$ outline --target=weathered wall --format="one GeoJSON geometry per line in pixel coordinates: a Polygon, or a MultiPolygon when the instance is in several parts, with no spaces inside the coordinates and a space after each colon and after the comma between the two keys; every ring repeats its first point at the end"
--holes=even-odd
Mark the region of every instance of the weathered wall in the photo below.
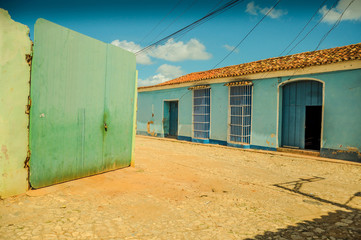
{"type": "MultiPolygon", "coordinates": [[[[361,161],[361,110],[360,106],[361,102],[361,69],[353,70],[341,71],[317,74],[311,74],[294,77],[300,79],[317,79],[323,81],[325,90],[323,128],[323,136],[321,150],[321,156],[351,160],[361,161]]],[[[280,114],[282,102],[282,86],[280,90],[279,110],[277,105],[278,97],[278,86],[283,82],[287,81],[290,77],[284,77],[280,78],[272,78],[253,81],[253,92],[251,148],[256,148],[274,150],[282,144],[278,135],[277,137],[277,120],[279,123],[278,129],[281,136],[281,114],[280,114]]],[[[152,92],[140,92],[138,104],[138,133],[146,133],[147,127],[147,121],[153,121],[150,129],[162,138],[163,99],[182,99],[179,104],[179,108],[183,111],[179,111],[179,121],[180,127],[184,129],[186,126],[187,131],[180,132],[181,139],[191,140],[192,132],[192,93],[186,88],[160,90],[152,92]],[[154,117],[152,117],[152,110],[153,109],[154,117]]],[[[228,106],[228,87],[218,83],[219,84],[211,84],[211,117],[210,142],[224,144],[227,140],[228,106]]]]}
{"type": "Polygon", "coordinates": [[[22,193],[26,191],[28,187],[28,170],[23,166],[27,156],[28,136],[28,117],[25,113],[29,92],[30,67],[26,60],[26,54],[31,55],[31,41],[29,37],[29,27],[11,20],[10,16],[6,10],[0,9],[0,197],[6,197],[22,193]]]}
{"type": "Polygon", "coordinates": [[[275,148],[276,146],[277,117],[277,80],[278,79],[274,78],[257,81],[253,81],[254,85],[253,87],[252,118],[252,127],[251,144],[257,147],[275,148]]]}
{"type": "Polygon", "coordinates": [[[185,88],[176,88],[178,89],[173,89],[150,92],[145,92],[138,94],[137,130],[138,134],[150,135],[154,136],[163,137],[164,135],[163,125],[164,109],[164,100],[179,100],[178,109],[179,113],[178,116],[178,120],[179,124],[178,129],[178,134],[180,138],[185,137],[191,138],[192,132],[192,108],[191,110],[192,102],[192,92],[185,88]]]}
{"type": "Polygon", "coordinates": [[[338,74],[323,74],[318,77],[325,82],[324,124],[323,139],[323,145],[321,151],[322,156],[342,159],[355,160],[361,162],[361,69],[341,72],[338,74]]]}

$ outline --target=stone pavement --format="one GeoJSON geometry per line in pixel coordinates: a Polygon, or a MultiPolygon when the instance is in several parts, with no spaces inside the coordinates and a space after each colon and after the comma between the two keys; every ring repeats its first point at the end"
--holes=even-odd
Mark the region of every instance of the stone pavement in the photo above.
{"type": "Polygon", "coordinates": [[[41,189],[28,191],[25,195],[0,200],[0,239],[185,239],[333,239],[361,239],[361,165],[344,162],[325,162],[306,157],[251,152],[228,148],[161,140],[137,136],[136,142],[136,164],[134,168],[126,168],[41,189]]]}

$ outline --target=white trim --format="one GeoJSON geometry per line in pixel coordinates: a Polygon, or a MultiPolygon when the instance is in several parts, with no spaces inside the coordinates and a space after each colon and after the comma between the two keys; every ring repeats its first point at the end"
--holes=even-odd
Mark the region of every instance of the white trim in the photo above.
{"type": "Polygon", "coordinates": [[[347,61],[329,64],[313,66],[309,67],[287,70],[283,70],[270,72],[264,72],[239,76],[231,77],[226,77],[202,80],[182,83],[169,85],[159,86],[155,86],[143,88],[138,88],[138,92],[146,92],[159,90],[179,88],[183,87],[187,87],[196,85],[207,84],[224,83],[239,80],[258,80],[270,78],[281,77],[292,77],[309,74],[325,73],[339,71],[350,70],[361,69],[361,60],[351,60],[347,61]]]}
{"type": "MultiPolygon", "coordinates": [[[[164,103],[167,102],[176,102],[174,101],[178,102],[178,106],[177,109],[178,113],[177,118],[177,138],[179,135],[179,115],[180,117],[179,112],[179,105],[180,107],[179,101],[180,103],[179,98],[177,99],[163,99],[163,105],[162,103],[163,112],[162,125],[163,133],[163,137],[165,137],[164,130],[164,121],[163,123],[164,115],[164,103]]],[[[169,116],[169,130],[170,132],[170,114],[169,116]]],[[[167,133],[169,134],[169,132],[167,133]]]]}
{"type": "Polygon", "coordinates": [[[251,103],[251,122],[250,137],[250,141],[249,145],[251,145],[253,140],[253,139],[252,135],[253,136],[252,132],[253,128],[253,104],[254,106],[253,102],[253,98],[254,94],[253,96],[254,87],[255,87],[253,83],[252,88],[251,103]]]}
{"type": "MultiPolygon", "coordinates": [[[[243,85],[227,86],[228,88],[228,111],[227,130],[227,142],[234,144],[243,145],[251,145],[252,141],[252,137],[253,113],[253,96],[254,84],[250,85],[243,85]],[[240,105],[231,105],[230,102],[231,95],[230,94],[230,89],[233,87],[242,87],[246,86],[251,88],[251,95],[238,95],[241,96],[250,96],[251,98],[251,104],[246,106],[250,106],[251,114],[252,115],[244,115],[242,110],[242,115],[236,115],[239,116],[242,118],[246,116],[249,116],[251,119],[250,126],[250,130],[249,134],[250,138],[250,142],[248,143],[241,142],[231,141],[231,135],[235,136],[239,136],[240,135],[237,135],[231,134],[231,130],[230,132],[231,126],[231,116],[237,116],[231,114],[231,108],[232,106],[236,107],[240,107],[240,105]]],[[[242,134],[243,132],[243,127],[242,129],[242,134]]],[[[242,137],[245,135],[240,136],[242,137]]],[[[235,126],[235,124],[232,125],[235,126]]],[[[239,125],[242,126],[244,125],[239,125]]]]}
{"type": "MultiPolygon", "coordinates": [[[[211,87],[205,89],[209,89],[209,105],[204,105],[205,107],[209,106],[209,126],[209,130],[208,131],[198,130],[196,131],[201,132],[208,132],[208,138],[195,138],[198,139],[203,139],[207,140],[211,139],[211,113],[212,99],[211,95],[212,91],[211,92],[211,87]]],[[[192,133],[191,135],[193,140],[194,136],[194,105],[194,91],[201,90],[205,90],[203,89],[196,89],[192,90],[189,91],[192,91],[192,124],[191,122],[192,128],[192,133]]],[[[208,114],[204,114],[204,115],[208,115],[208,114]]],[[[200,123],[202,122],[198,122],[196,123],[200,123]]],[[[196,98],[198,98],[197,96],[196,98]]],[[[198,113],[197,115],[199,115],[198,113]]]]}
{"type": "Polygon", "coordinates": [[[191,107],[192,114],[192,118],[191,127],[192,125],[191,132],[191,137],[193,140],[194,136],[194,128],[193,130],[194,126],[194,90],[189,90],[192,91],[192,100],[191,98],[192,104],[192,109],[191,107]]]}
{"type": "MultiPolygon", "coordinates": [[[[279,144],[279,138],[282,138],[282,136],[279,136],[280,121],[282,121],[282,119],[280,119],[280,87],[281,87],[289,83],[300,81],[316,81],[322,83],[322,114],[321,129],[320,146],[320,150],[323,146],[323,142],[324,122],[324,114],[325,94],[325,81],[318,79],[314,78],[310,78],[304,77],[306,78],[300,78],[290,79],[285,81],[278,84],[277,89],[277,118],[276,137],[276,147],[280,147],[279,144]]],[[[282,94],[283,96],[283,92],[282,90],[282,94]]]]}
{"type": "Polygon", "coordinates": [[[228,90],[228,104],[227,102],[228,108],[227,124],[227,142],[231,142],[230,139],[230,132],[231,116],[231,112],[230,97],[230,90],[231,86],[227,86],[228,90]]]}

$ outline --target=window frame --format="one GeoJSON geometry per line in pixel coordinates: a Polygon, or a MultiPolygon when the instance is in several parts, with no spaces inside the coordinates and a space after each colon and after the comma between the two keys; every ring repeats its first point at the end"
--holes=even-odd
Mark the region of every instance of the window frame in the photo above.
{"type": "Polygon", "coordinates": [[[212,100],[211,95],[211,88],[209,87],[205,87],[207,88],[197,89],[192,89],[192,125],[192,139],[196,139],[205,141],[210,139],[211,137],[211,104],[212,100]],[[205,89],[209,89],[209,120],[208,125],[209,123],[208,134],[208,138],[203,138],[195,137],[194,134],[195,129],[194,128],[194,115],[195,117],[194,110],[194,106],[195,108],[194,101],[194,95],[195,91],[199,90],[203,90],[205,89]]]}
{"type": "MultiPolygon", "coordinates": [[[[233,144],[242,145],[250,145],[252,144],[252,140],[253,116],[253,92],[254,88],[253,84],[251,85],[234,85],[236,86],[229,85],[228,88],[228,111],[227,138],[227,142],[229,142],[233,144]],[[242,135],[237,135],[231,134],[231,126],[234,124],[231,124],[231,117],[234,115],[231,115],[231,108],[234,106],[242,107],[243,110],[243,105],[231,105],[231,88],[233,87],[250,87],[251,89],[250,94],[251,92],[250,101],[250,110],[251,112],[249,116],[250,118],[250,125],[247,125],[251,128],[250,129],[249,135],[243,135],[243,122],[242,124],[242,135]],[[249,143],[245,142],[237,141],[232,141],[231,139],[231,135],[241,137],[239,138],[244,138],[245,136],[249,136],[249,143]]],[[[242,111],[242,115],[240,115],[242,119],[242,123],[244,116],[243,111],[242,111]]]]}

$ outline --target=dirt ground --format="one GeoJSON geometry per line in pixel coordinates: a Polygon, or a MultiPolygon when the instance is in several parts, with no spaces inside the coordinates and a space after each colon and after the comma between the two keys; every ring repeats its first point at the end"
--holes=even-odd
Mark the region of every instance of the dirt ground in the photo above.
{"type": "Polygon", "coordinates": [[[137,136],[135,152],[135,167],[126,168],[37,190],[32,190],[23,195],[6,199],[0,201],[0,239],[293,239],[361,239],[361,164],[339,161],[329,161],[319,158],[287,154],[247,151],[240,149],[137,136]]]}

